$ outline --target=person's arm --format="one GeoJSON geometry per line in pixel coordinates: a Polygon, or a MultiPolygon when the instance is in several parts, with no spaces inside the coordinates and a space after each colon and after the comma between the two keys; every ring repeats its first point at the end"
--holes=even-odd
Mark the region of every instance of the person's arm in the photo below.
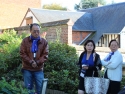
{"type": "Polygon", "coordinates": [[[123,58],[121,54],[117,54],[108,62],[109,64],[105,66],[106,68],[113,69],[117,68],[119,65],[119,63],[120,65],[122,61],[123,63],[123,58]]]}
{"type": "Polygon", "coordinates": [[[100,70],[102,69],[102,65],[101,61],[100,56],[99,56],[96,63],[96,71],[97,69],[100,70]]]}
{"type": "Polygon", "coordinates": [[[40,65],[44,63],[48,58],[49,49],[47,41],[44,47],[43,52],[40,58],[38,58],[40,59],[36,61],[37,63],[38,66],[40,63],[40,65]]]}
{"type": "Polygon", "coordinates": [[[123,62],[123,58],[121,54],[122,53],[116,52],[111,58],[109,61],[104,60],[106,59],[102,60],[102,65],[107,68],[112,69],[118,68],[117,67],[118,65],[122,63],[120,62],[123,62]]]}
{"type": "Polygon", "coordinates": [[[109,65],[110,63],[111,62],[106,61],[107,57],[109,57],[109,53],[103,60],[101,60],[102,65],[105,66],[109,65]]]}
{"type": "Polygon", "coordinates": [[[100,55],[97,61],[97,66],[99,69],[100,71],[102,69],[102,65],[100,57],[100,55]]]}
{"type": "Polygon", "coordinates": [[[23,62],[24,62],[31,65],[34,61],[35,60],[30,59],[27,54],[26,52],[26,48],[27,50],[25,43],[26,45],[25,40],[24,38],[23,40],[20,47],[20,56],[23,62]]]}

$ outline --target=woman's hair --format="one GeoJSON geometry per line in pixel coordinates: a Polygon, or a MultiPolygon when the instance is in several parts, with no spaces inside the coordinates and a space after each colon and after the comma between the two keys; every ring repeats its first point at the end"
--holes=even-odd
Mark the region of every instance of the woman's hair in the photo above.
{"type": "Polygon", "coordinates": [[[87,40],[84,45],[84,52],[87,52],[86,47],[86,46],[90,41],[92,43],[94,47],[92,51],[93,54],[95,51],[95,44],[93,40],[87,40]]]}
{"type": "Polygon", "coordinates": [[[118,41],[115,39],[111,40],[109,43],[109,48],[111,44],[114,40],[117,44],[118,45],[119,45],[118,41]]]}
{"type": "Polygon", "coordinates": [[[40,28],[40,25],[36,23],[32,23],[31,25],[30,23],[30,31],[31,31],[33,26],[39,26],[40,28]]]}

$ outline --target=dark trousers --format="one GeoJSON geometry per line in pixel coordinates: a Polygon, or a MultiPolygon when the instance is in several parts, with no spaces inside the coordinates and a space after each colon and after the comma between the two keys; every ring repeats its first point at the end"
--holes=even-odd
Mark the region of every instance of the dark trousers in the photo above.
{"type": "Polygon", "coordinates": [[[120,82],[116,81],[110,81],[109,88],[107,94],[118,94],[118,93],[120,90],[120,82]]]}
{"type": "MultiPolygon", "coordinates": [[[[118,81],[114,81],[110,80],[109,88],[108,89],[107,94],[118,94],[118,93],[120,90],[120,82],[118,81]]],[[[108,78],[107,75],[107,71],[106,69],[105,76],[103,77],[108,78]]]]}

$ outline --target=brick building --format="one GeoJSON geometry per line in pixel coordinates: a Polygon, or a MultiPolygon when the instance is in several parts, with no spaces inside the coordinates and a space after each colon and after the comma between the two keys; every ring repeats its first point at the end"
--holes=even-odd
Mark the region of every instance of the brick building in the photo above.
{"type": "Polygon", "coordinates": [[[56,40],[60,35],[60,41],[64,43],[71,44],[73,44],[80,45],[85,38],[94,31],[93,30],[91,20],[92,22],[91,15],[92,14],[82,12],[78,12],[64,11],[54,10],[50,10],[34,8],[29,8],[27,11],[25,16],[20,25],[21,26],[25,26],[29,25],[34,22],[35,23],[42,23],[42,26],[46,28],[48,28],[43,32],[47,32],[46,38],[48,41],[52,41],[56,40]]]}
{"type": "Polygon", "coordinates": [[[0,29],[14,27],[19,27],[20,24],[22,20],[25,15],[26,12],[29,7],[40,8],[41,8],[41,1],[43,0],[0,0],[0,29]]]}
{"type": "MultiPolygon", "coordinates": [[[[47,27],[51,27],[49,28],[49,32],[47,34],[47,38],[53,35],[56,29],[56,28],[51,30],[50,28],[54,28],[56,26],[62,26],[61,28],[65,26],[65,31],[63,28],[62,31],[64,33],[61,33],[61,41],[65,40],[65,42],[64,43],[80,45],[84,44],[87,39],[91,39],[95,41],[97,47],[108,47],[110,40],[115,39],[119,42],[120,49],[121,48],[125,48],[124,39],[125,41],[125,15],[124,17],[125,13],[125,2],[122,3],[119,3],[100,7],[87,9],[81,10],[77,12],[65,11],[50,10],[46,10],[35,8],[29,8],[20,25],[21,26],[25,26],[31,24],[32,22],[41,23],[48,23],[47,27]],[[65,22],[66,22],[67,18],[68,19],[67,23],[62,23],[65,22]],[[70,22],[73,24],[66,24],[70,22]],[[48,36],[50,32],[51,32],[50,36],[48,36]],[[66,36],[63,40],[64,35],[66,36]],[[63,22],[61,22],[62,20],[63,22]]],[[[57,37],[56,34],[52,37],[57,37]]]]}
{"type": "MultiPolygon", "coordinates": [[[[47,29],[45,29],[41,31],[47,32],[46,39],[49,41],[56,41],[54,40],[60,37],[60,41],[64,43],[71,44],[81,45],[84,44],[87,39],[91,39],[95,41],[97,47],[108,47],[108,44],[111,39],[115,39],[119,41],[120,47],[120,48],[124,48],[125,46],[124,42],[125,36],[125,13],[125,3],[120,3],[116,4],[110,5],[100,7],[82,10],[81,10],[78,12],[65,11],[53,10],[49,10],[37,8],[28,8],[19,26],[23,28],[26,26],[30,25],[32,23],[42,23],[42,26],[47,29]]],[[[21,32],[24,29],[20,29],[21,32]]]]}

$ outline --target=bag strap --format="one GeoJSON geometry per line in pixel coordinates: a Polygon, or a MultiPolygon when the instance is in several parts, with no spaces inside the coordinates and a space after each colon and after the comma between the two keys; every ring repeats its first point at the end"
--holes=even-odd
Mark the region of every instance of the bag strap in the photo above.
{"type": "Polygon", "coordinates": [[[99,55],[95,53],[95,61],[94,61],[96,64],[97,65],[99,64],[97,63],[99,59],[99,55]]]}
{"type": "MultiPolygon", "coordinates": [[[[101,76],[101,72],[98,67],[97,65],[96,69],[97,67],[97,71],[100,78],[101,76]]],[[[95,71],[93,71],[92,77],[94,77],[94,75],[95,71]]]]}
{"type": "MultiPolygon", "coordinates": [[[[101,78],[101,69],[100,71],[98,66],[96,67],[97,69],[97,71],[100,78],[101,78]]],[[[94,77],[94,75],[95,71],[93,71],[92,77],[94,77]]],[[[103,77],[104,79],[104,74],[103,77]]]]}
{"type": "MultiPolygon", "coordinates": [[[[104,74],[105,75],[104,73],[102,77],[101,73],[101,69],[100,71],[98,66],[97,68],[96,66],[98,74],[100,78],[104,78],[104,74]]],[[[94,72],[96,71],[93,71],[93,73],[92,78],[94,76],[94,72]]]]}

